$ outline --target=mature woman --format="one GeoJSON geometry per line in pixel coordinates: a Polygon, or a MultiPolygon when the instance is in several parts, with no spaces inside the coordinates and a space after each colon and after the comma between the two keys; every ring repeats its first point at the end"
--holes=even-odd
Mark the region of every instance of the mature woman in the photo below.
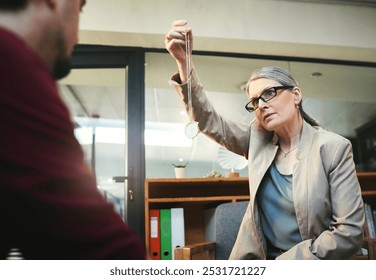
{"type": "Polygon", "coordinates": [[[296,82],[286,70],[276,67],[265,67],[254,72],[250,78],[246,87],[249,100],[245,108],[257,117],[247,126],[236,124],[218,115],[207,98],[193,65],[191,51],[189,54],[191,67],[188,74],[186,54],[186,37],[192,45],[192,31],[186,27],[186,21],[175,21],[165,40],[167,50],[177,62],[178,73],[172,77],[172,82],[186,105],[188,101],[187,83],[190,78],[192,111],[191,116],[198,124],[200,131],[228,149],[247,158],[249,162],[249,171],[250,202],[239,231],[230,259],[347,259],[353,257],[361,245],[364,220],[363,203],[354,165],[351,144],[347,139],[321,128],[302,110],[302,93],[296,82]]]}

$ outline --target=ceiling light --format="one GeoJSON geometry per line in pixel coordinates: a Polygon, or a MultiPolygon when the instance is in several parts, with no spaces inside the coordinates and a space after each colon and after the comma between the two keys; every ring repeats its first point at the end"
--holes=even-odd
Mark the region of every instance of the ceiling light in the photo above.
{"type": "Polygon", "coordinates": [[[312,74],[311,72],[311,77],[317,78],[322,76],[322,73],[320,72],[313,72],[312,74]]]}
{"type": "Polygon", "coordinates": [[[242,83],[239,87],[240,89],[241,90],[245,92],[246,90],[246,88],[247,82],[242,83]]]}

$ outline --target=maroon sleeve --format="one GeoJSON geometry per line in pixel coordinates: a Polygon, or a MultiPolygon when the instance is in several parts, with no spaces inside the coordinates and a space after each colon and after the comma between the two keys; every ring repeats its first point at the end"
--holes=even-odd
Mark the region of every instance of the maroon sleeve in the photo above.
{"type": "Polygon", "coordinates": [[[19,247],[26,259],[145,259],[145,250],[141,238],[126,225],[115,211],[113,205],[105,201],[102,195],[97,189],[94,178],[84,163],[82,149],[75,137],[69,113],[58,93],[56,84],[40,59],[20,41],[0,29],[0,79],[1,83],[0,98],[0,224],[0,249],[12,246],[19,247]]]}

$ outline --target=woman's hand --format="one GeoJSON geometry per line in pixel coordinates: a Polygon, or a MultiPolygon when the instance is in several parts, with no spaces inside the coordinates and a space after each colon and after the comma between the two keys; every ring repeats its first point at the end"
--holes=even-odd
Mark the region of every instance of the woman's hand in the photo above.
{"type": "Polygon", "coordinates": [[[181,83],[186,83],[188,79],[187,66],[186,43],[187,35],[189,40],[189,51],[190,51],[189,55],[191,63],[189,71],[191,70],[193,65],[192,62],[192,30],[186,26],[188,21],[184,20],[177,20],[172,23],[172,27],[170,31],[166,35],[165,40],[165,44],[166,48],[170,54],[176,61],[180,75],[181,83]]]}

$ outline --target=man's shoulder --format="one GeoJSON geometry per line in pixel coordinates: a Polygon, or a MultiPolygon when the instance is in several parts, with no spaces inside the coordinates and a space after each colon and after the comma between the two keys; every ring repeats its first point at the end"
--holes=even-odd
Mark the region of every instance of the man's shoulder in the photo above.
{"type": "Polygon", "coordinates": [[[1,67],[5,71],[13,75],[24,71],[28,69],[28,65],[32,66],[33,70],[37,67],[45,67],[44,63],[34,50],[20,37],[16,34],[9,30],[5,29],[0,26],[0,51],[1,57],[0,61],[1,67]]]}

